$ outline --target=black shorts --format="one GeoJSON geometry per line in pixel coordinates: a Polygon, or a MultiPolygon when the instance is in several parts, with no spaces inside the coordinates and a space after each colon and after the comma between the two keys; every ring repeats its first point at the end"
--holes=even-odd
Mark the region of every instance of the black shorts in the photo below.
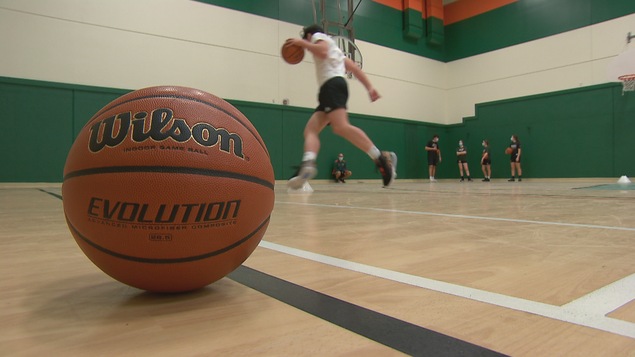
{"type": "Polygon", "coordinates": [[[511,155],[510,160],[512,163],[516,162],[520,163],[521,161],[519,157],[518,161],[516,161],[517,155],[511,155]]]}
{"type": "Polygon", "coordinates": [[[457,161],[459,163],[467,163],[467,159],[465,158],[458,158],[457,161]]]}
{"type": "Polygon", "coordinates": [[[347,108],[347,102],[349,94],[348,91],[348,86],[346,80],[342,77],[333,77],[325,82],[320,88],[318,97],[319,105],[315,110],[316,112],[321,111],[328,113],[336,109],[347,108]]]}
{"type": "Polygon", "coordinates": [[[428,158],[428,165],[431,166],[437,166],[438,162],[438,158],[436,157],[434,158],[428,158]]]}
{"type": "Polygon", "coordinates": [[[488,159],[484,159],[483,161],[482,159],[482,165],[490,165],[491,163],[492,162],[488,159]]]}

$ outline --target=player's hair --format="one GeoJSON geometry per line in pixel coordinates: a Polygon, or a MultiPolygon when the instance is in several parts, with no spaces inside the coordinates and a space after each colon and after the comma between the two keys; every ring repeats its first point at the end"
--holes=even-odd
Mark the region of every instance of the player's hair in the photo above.
{"type": "Polygon", "coordinates": [[[303,28],[302,33],[302,38],[305,39],[307,38],[310,33],[312,35],[319,32],[320,33],[324,33],[324,32],[323,28],[319,25],[315,24],[311,25],[310,25],[303,28]]]}

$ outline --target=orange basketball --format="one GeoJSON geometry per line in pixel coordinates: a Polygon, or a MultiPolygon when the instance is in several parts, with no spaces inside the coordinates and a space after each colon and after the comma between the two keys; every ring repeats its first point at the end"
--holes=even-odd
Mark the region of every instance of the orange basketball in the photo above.
{"type": "Polygon", "coordinates": [[[507,147],[505,150],[505,154],[512,154],[513,150],[511,147],[507,147]]]}
{"type": "Polygon", "coordinates": [[[285,43],[281,49],[281,54],[284,61],[290,64],[298,64],[303,60],[304,56],[304,50],[301,46],[295,45],[289,43],[285,43]]]}
{"type": "Polygon", "coordinates": [[[180,292],[201,288],[225,276],[246,260],[258,245],[267,228],[274,203],[274,175],[266,145],[250,121],[232,105],[214,95],[192,88],[164,86],[147,88],[128,93],[108,104],[92,117],[79,133],[69,152],[65,166],[62,190],[64,211],[69,228],[78,245],[92,262],[111,277],[136,288],[158,292],[180,292]]]}

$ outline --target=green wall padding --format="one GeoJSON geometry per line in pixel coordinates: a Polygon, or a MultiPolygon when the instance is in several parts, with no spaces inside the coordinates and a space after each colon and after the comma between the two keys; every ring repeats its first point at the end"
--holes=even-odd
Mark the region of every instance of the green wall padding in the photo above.
{"type": "MultiPolygon", "coordinates": [[[[475,117],[465,119],[461,124],[441,125],[350,113],[350,122],[363,129],[380,149],[395,151],[399,156],[398,174],[400,179],[420,179],[428,177],[425,146],[434,133],[439,134],[443,160],[437,171],[437,178],[459,178],[455,152],[459,138],[463,140],[468,150],[468,162],[473,177],[482,178],[480,167],[481,141],[489,138],[493,164],[493,178],[509,177],[509,157],[503,152],[512,134],[518,134],[523,146],[522,165],[524,178],[534,178],[635,176],[635,162],[632,158],[632,143],[635,130],[635,93],[622,94],[620,84],[605,84],[564,91],[478,104],[475,117]]],[[[66,155],[75,137],[84,124],[102,107],[129,90],[83,86],[0,77],[0,104],[4,108],[3,129],[0,133],[0,148],[5,154],[1,159],[0,182],[61,182],[66,155]]],[[[303,129],[313,109],[270,104],[229,101],[250,119],[263,138],[269,151],[276,179],[288,179],[295,171],[303,153],[303,129]]],[[[322,147],[317,161],[319,172],[317,179],[328,179],[337,154],[343,151],[354,175],[352,179],[380,179],[373,164],[366,154],[335,134],[327,127],[321,135],[322,147]]]]}
{"type": "Polygon", "coordinates": [[[461,138],[468,148],[468,161],[472,172],[480,173],[481,140],[488,138],[491,147],[493,178],[510,177],[510,160],[503,150],[509,145],[511,134],[519,135],[523,148],[522,165],[524,177],[558,178],[565,177],[616,177],[635,174],[635,161],[629,158],[628,141],[632,139],[635,126],[635,96],[621,95],[621,85],[607,84],[538,95],[477,105],[476,116],[452,127],[451,140],[456,145],[461,138]]]}
{"type": "Polygon", "coordinates": [[[421,12],[411,9],[406,9],[403,13],[404,23],[403,32],[405,37],[412,40],[416,40],[420,39],[423,35],[424,31],[423,30],[424,23],[421,12]]]}
{"type": "Polygon", "coordinates": [[[428,43],[435,46],[440,46],[444,44],[445,40],[444,27],[443,20],[435,17],[430,17],[426,19],[426,38],[428,43]]]}

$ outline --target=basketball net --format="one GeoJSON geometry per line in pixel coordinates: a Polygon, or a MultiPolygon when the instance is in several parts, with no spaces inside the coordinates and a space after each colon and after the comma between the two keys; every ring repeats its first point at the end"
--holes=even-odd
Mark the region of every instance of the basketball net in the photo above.
{"type": "Polygon", "coordinates": [[[629,75],[623,75],[618,77],[619,80],[622,81],[623,87],[622,96],[626,92],[631,91],[635,91],[635,74],[631,74],[629,75]]]}

